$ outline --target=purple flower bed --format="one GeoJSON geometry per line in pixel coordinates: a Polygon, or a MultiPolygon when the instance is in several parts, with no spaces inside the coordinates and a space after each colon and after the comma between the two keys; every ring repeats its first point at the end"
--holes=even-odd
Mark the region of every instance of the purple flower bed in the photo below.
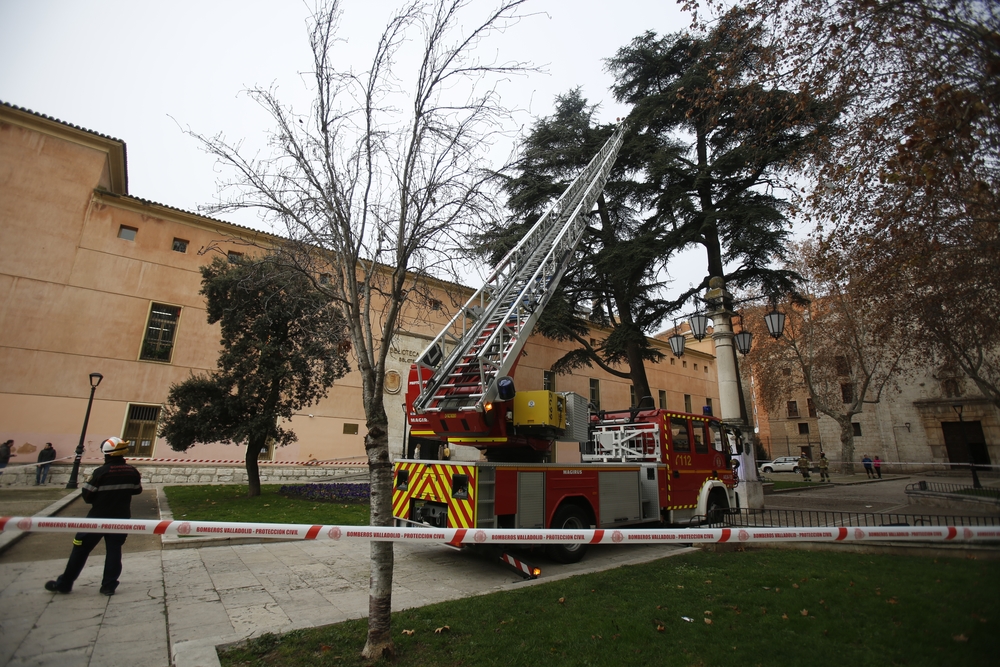
{"type": "Polygon", "coordinates": [[[321,483],[319,484],[308,484],[284,485],[280,487],[279,494],[283,496],[303,499],[312,501],[346,503],[368,503],[370,498],[370,483],[321,483]]]}

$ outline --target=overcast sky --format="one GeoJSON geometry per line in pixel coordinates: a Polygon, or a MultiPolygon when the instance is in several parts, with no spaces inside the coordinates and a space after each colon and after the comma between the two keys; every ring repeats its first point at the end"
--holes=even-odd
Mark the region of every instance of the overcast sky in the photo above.
{"type": "MultiPolygon", "coordinates": [[[[211,135],[222,131],[230,139],[245,138],[250,146],[260,142],[269,120],[241,91],[255,85],[277,85],[281,98],[305,113],[310,99],[302,74],[312,62],[306,38],[306,20],[311,4],[298,0],[178,0],[154,3],[131,0],[0,0],[0,100],[123,140],[127,145],[129,191],[131,195],[191,211],[211,201],[216,190],[217,166],[181,128],[211,135]]],[[[602,104],[598,119],[605,122],[627,113],[610,95],[611,78],[604,70],[604,59],[648,29],[663,33],[685,30],[690,21],[673,0],[533,0],[524,10],[530,15],[492,44],[501,60],[528,60],[547,71],[512,80],[504,90],[504,103],[525,110],[520,122],[551,113],[554,96],[580,85],[589,101],[602,104]]],[[[346,0],[340,35],[347,43],[337,47],[345,61],[361,70],[370,59],[374,44],[392,9],[401,4],[395,0],[346,0]]],[[[683,261],[670,267],[679,290],[704,275],[703,249],[688,255],[691,276],[683,261]]],[[[220,216],[233,222],[260,227],[252,217],[220,216]]]]}

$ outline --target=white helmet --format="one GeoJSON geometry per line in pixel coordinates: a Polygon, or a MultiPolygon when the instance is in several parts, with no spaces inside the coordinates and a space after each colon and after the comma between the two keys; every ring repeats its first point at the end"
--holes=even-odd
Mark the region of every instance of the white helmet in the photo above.
{"type": "Polygon", "coordinates": [[[129,443],[117,437],[112,437],[105,440],[101,445],[101,449],[104,454],[110,456],[122,456],[127,452],[129,443]]]}

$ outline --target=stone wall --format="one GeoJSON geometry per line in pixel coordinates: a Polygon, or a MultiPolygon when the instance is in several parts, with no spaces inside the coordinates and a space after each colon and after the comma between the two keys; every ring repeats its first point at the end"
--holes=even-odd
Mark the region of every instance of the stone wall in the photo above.
{"type": "MultiPolygon", "coordinates": [[[[199,464],[145,463],[140,460],[130,459],[129,463],[136,466],[141,472],[143,482],[149,484],[247,484],[246,468],[236,464],[199,464]]],[[[260,480],[262,484],[315,483],[347,477],[367,476],[367,466],[300,466],[265,464],[260,466],[260,480]]],[[[35,466],[16,467],[10,466],[0,476],[0,486],[20,485],[24,486],[33,485],[35,478],[35,466]]],[[[72,464],[53,464],[49,472],[47,486],[65,486],[69,480],[72,464]]],[[[85,464],[80,467],[78,480],[81,485],[88,479],[97,465],[85,464]]]]}

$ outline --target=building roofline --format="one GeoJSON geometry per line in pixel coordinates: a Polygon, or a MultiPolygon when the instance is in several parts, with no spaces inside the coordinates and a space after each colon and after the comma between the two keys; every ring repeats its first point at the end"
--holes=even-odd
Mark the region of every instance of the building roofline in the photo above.
{"type": "Polygon", "coordinates": [[[125,141],[59,120],[0,100],[0,119],[45,134],[56,136],[107,154],[111,181],[112,192],[119,195],[128,195],[127,151],[125,141]]]}

